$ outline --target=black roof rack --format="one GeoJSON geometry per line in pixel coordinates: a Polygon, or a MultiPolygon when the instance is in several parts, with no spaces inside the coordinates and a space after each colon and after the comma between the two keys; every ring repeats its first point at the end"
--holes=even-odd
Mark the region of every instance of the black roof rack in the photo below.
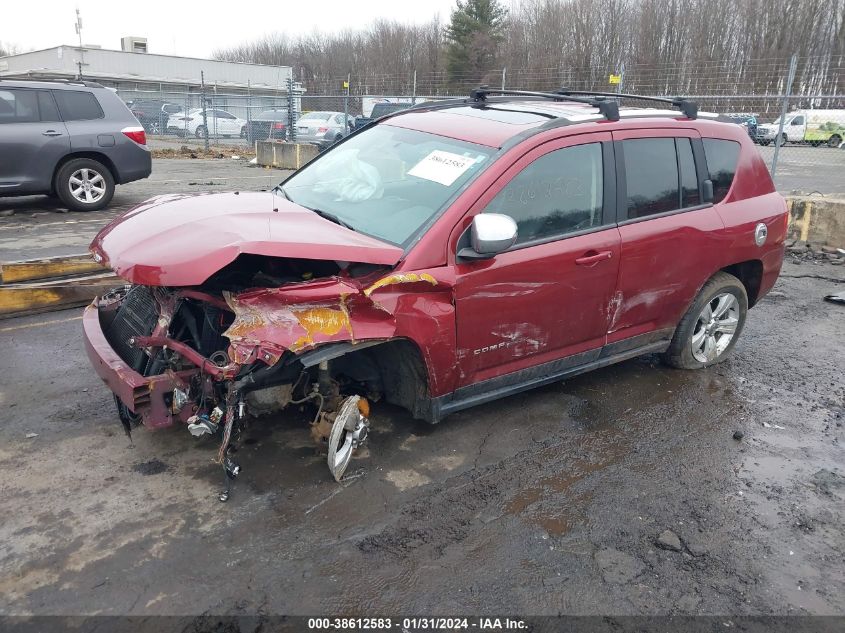
{"type": "Polygon", "coordinates": [[[617,93],[570,90],[564,87],[554,93],[569,96],[584,96],[611,97],[621,99],[631,99],[664,103],[670,104],[677,108],[686,116],[691,119],[696,119],[698,114],[698,106],[697,102],[683,97],[659,97],[638,95],[623,93],[617,93]]]}
{"type": "Polygon", "coordinates": [[[557,101],[568,101],[586,104],[598,108],[600,112],[609,121],[619,121],[619,113],[618,102],[614,100],[608,100],[606,95],[595,94],[590,98],[582,98],[568,94],[502,89],[492,89],[485,85],[470,91],[470,99],[477,104],[485,103],[488,95],[535,97],[550,99],[557,101]]]}
{"type": "Polygon", "coordinates": [[[74,85],[80,85],[92,88],[104,88],[104,86],[98,82],[61,78],[42,78],[29,76],[29,77],[0,76],[0,81],[31,82],[56,83],[74,85]]]}

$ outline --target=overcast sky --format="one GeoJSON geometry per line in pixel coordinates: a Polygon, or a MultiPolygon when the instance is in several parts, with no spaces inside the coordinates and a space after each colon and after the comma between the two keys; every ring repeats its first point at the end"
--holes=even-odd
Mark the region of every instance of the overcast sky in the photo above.
{"type": "Polygon", "coordinates": [[[426,22],[439,12],[443,21],[448,20],[454,0],[298,0],[144,0],[138,3],[122,0],[38,0],[17,1],[9,0],[0,18],[0,41],[12,44],[24,50],[47,48],[61,44],[78,43],[74,28],[76,7],[82,14],[84,44],[98,44],[104,48],[119,49],[122,35],[148,37],[149,52],[209,58],[213,49],[233,45],[273,31],[293,33],[314,31],[334,32],[346,28],[357,29],[380,17],[405,22],[426,22]]]}

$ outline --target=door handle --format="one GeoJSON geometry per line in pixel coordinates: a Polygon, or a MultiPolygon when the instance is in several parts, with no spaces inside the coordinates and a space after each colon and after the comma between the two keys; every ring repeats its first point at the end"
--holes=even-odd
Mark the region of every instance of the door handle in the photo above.
{"type": "Polygon", "coordinates": [[[575,264],[582,266],[590,266],[605,260],[612,259],[612,251],[603,251],[599,252],[593,251],[589,251],[584,255],[575,259],[575,264]]]}
{"type": "Polygon", "coordinates": [[[62,133],[54,130],[48,130],[44,132],[43,131],[42,135],[49,136],[58,136],[62,135],[62,133]]]}

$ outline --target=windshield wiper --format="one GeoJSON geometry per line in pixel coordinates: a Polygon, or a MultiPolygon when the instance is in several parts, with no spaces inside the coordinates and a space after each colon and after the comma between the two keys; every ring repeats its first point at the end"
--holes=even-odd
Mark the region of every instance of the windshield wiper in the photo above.
{"type": "MultiPolygon", "coordinates": [[[[312,211],[318,215],[343,227],[354,231],[355,229],[349,224],[335,215],[329,212],[314,208],[306,207],[300,204],[299,206],[302,206],[312,211]]],[[[277,185],[272,191],[281,194],[286,199],[293,202],[281,185],[277,185]]]]}
{"type": "Polygon", "coordinates": [[[319,209],[313,208],[315,209],[310,209],[319,216],[331,221],[343,227],[354,231],[355,229],[350,225],[346,222],[341,219],[336,215],[319,209]]]}

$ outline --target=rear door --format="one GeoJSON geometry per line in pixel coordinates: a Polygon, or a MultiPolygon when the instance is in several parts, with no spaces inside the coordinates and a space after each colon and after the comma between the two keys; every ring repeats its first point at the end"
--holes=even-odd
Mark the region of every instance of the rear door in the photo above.
{"type": "Polygon", "coordinates": [[[92,92],[72,90],[52,90],[69,135],[72,149],[77,150],[83,150],[93,148],[114,146],[116,142],[115,135],[121,130],[104,125],[105,115],[100,103],[92,92]]]}
{"type": "MultiPolygon", "coordinates": [[[[456,262],[456,301],[458,360],[462,386],[509,374],[519,380],[523,370],[567,357],[573,365],[596,358],[604,345],[608,322],[608,309],[615,287],[619,262],[620,235],[615,225],[615,180],[610,133],[596,133],[558,139],[534,149],[510,166],[470,210],[470,215],[489,212],[509,215],[517,221],[519,236],[515,246],[491,260],[456,262]]],[[[548,369],[547,373],[563,368],[562,364],[548,369]]]]}
{"type": "Polygon", "coordinates": [[[613,133],[618,175],[619,227],[621,238],[621,262],[618,286],[608,330],[608,353],[669,338],[701,286],[719,266],[723,224],[713,204],[702,204],[701,182],[707,178],[701,139],[694,129],[645,129],[613,133]]]}
{"type": "Polygon", "coordinates": [[[54,100],[49,90],[40,90],[24,88],[0,88],[0,193],[19,192],[49,192],[54,169],[57,163],[70,149],[69,136],[65,125],[61,120],[54,100]]]}

